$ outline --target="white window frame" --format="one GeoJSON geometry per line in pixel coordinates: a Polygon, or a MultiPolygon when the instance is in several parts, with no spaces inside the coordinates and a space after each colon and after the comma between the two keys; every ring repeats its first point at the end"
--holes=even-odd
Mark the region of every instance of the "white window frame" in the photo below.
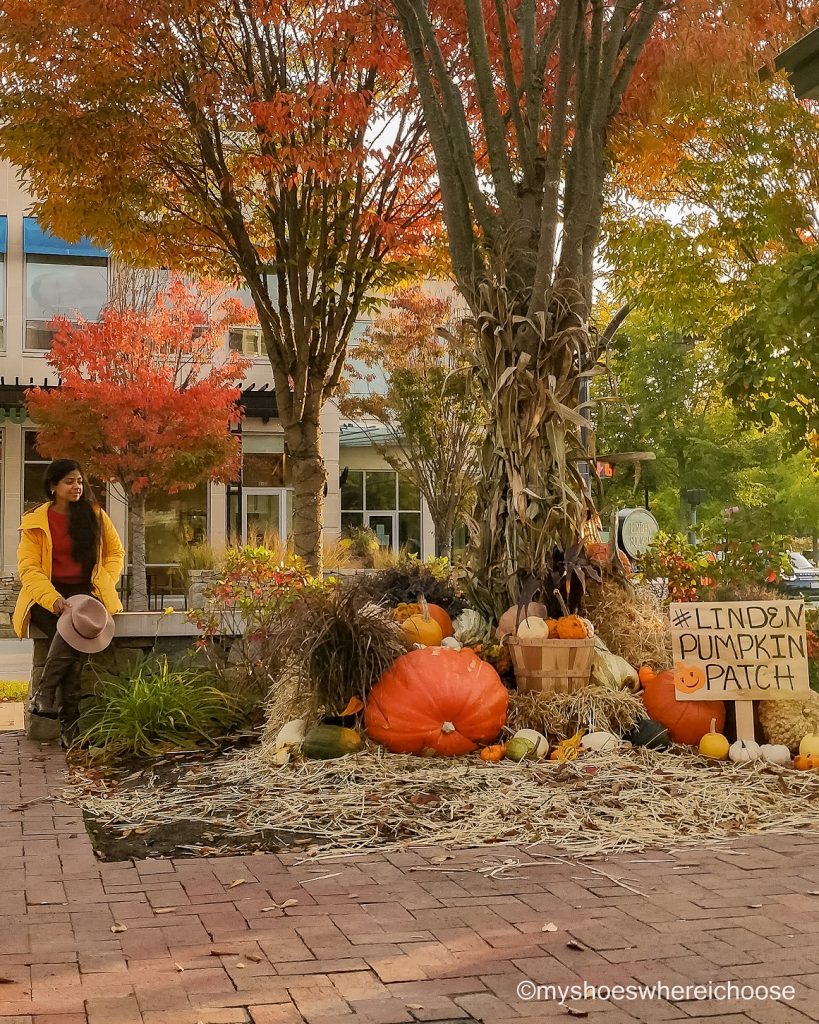
{"type": "MultiPolygon", "coordinates": [[[[25,356],[34,356],[47,357],[51,349],[28,348],[27,343],[27,336],[29,320],[28,313],[28,268],[30,262],[38,262],[37,257],[49,254],[23,252],[23,297],[24,301],[22,351],[25,356]]],[[[111,276],[111,256],[104,257],[60,256],[58,260],[53,260],[51,264],[56,266],[58,262],[70,267],[74,261],[97,258],[104,259],[106,278],[106,301],[110,300],[111,276]]],[[[36,321],[47,324],[49,320],[43,321],[37,319],[36,321]]],[[[99,318],[90,322],[99,322],[99,318]]],[[[33,317],[30,322],[36,322],[33,317]]]]}

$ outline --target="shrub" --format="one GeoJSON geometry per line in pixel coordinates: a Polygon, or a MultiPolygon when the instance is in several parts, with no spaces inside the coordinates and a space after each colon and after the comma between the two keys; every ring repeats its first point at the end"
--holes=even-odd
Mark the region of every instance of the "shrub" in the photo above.
{"type": "Polygon", "coordinates": [[[166,657],[160,659],[145,657],[136,663],[128,676],[111,675],[98,677],[93,697],[85,702],[79,725],[78,743],[83,746],[102,748],[106,757],[141,756],[156,754],[164,749],[193,747],[203,740],[213,743],[213,737],[222,734],[243,717],[240,700],[216,687],[213,673],[195,668],[171,668],[166,657]]]}
{"type": "Polygon", "coordinates": [[[423,561],[412,555],[402,554],[394,564],[382,570],[356,580],[353,585],[368,597],[370,601],[392,607],[404,602],[415,602],[422,594],[429,603],[441,605],[453,619],[466,607],[454,570],[446,558],[436,558],[423,561]]]}
{"type": "Polygon", "coordinates": [[[176,559],[185,589],[189,588],[190,584],[189,571],[194,570],[204,569],[208,570],[215,569],[219,566],[221,559],[212,546],[206,543],[184,544],[177,550],[176,559]]]}
{"type": "Polygon", "coordinates": [[[28,695],[28,688],[29,684],[25,681],[16,681],[0,680],[0,701],[22,702],[26,700],[28,695]]]}

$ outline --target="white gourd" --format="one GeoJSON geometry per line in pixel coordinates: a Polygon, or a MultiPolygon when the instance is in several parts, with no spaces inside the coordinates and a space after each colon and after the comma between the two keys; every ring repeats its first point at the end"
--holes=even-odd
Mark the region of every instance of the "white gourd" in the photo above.
{"type": "Polygon", "coordinates": [[[790,752],[788,747],[782,744],[766,744],[761,746],[760,751],[761,759],[766,762],[782,766],[786,766],[790,764],[791,760],[790,752]]]}
{"type": "Polygon", "coordinates": [[[538,616],[531,616],[527,619],[523,619],[518,626],[516,635],[520,639],[547,639],[549,636],[549,628],[546,620],[538,616]]]}
{"type": "Polygon", "coordinates": [[[599,731],[586,734],[582,738],[581,745],[584,749],[592,751],[612,751],[617,749],[620,745],[621,741],[618,737],[611,733],[606,731],[599,731]]]}
{"type": "Polygon", "coordinates": [[[759,759],[761,747],[756,742],[752,741],[737,740],[729,749],[729,758],[732,762],[739,763],[747,763],[759,759]]]}
{"type": "Polygon", "coordinates": [[[549,751],[549,744],[548,740],[543,734],[531,729],[523,729],[516,732],[513,739],[519,740],[523,740],[533,743],[531,757],[537,759],[545,757],[549,751]]]}

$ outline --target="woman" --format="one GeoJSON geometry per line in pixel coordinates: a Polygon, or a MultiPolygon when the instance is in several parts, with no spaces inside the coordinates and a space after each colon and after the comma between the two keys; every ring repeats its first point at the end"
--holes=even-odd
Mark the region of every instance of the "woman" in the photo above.
{"type": "Polygon", "coordinates": [[[111,520],[98,505],[78,463],[72,460],[60,459],[51,463],[45,472],[44,489],[48,501],[25,515],[20,526],[21,538],[18,550],[18,571],[22,587],[14,612],[13,623],[16,634],[22,638],[27,637],[30,623],[47,635],[51,642],[40,683],[31,705],[32,713],[61,718],[64,733],[70,732],[78,717],[80,692],[77,668],[82,655],[57,632],[58,618],[69,610],[68,599],[80,595],[94,596],[111,615],[123,610],[116,588],[124,563],[124,549],[111,520]],[[57,703],[58,688],[62,694],[61,708],[57,703]]]}

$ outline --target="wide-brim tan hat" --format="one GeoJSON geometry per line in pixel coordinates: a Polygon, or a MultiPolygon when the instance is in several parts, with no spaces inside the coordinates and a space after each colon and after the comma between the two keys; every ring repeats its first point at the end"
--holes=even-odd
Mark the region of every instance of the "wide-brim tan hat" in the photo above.
{"type": "Polygon", "coordinates": [[[87,595],[76,595],[66,599],[66,605],[57,622],[57,632],[71,647],[82,653],[92,654],[101,652],[110,645],[115,629],[114,620],[102,603],[95,598],[87,595]]]}

